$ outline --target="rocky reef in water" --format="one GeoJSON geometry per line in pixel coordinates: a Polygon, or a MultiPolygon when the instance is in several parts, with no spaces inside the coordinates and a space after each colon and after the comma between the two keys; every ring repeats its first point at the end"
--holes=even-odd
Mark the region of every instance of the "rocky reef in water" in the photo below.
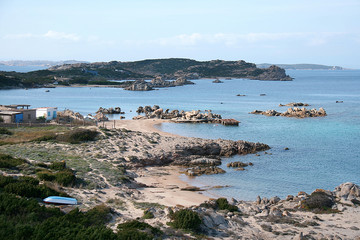
{"type": "Polygon", "coordinates": [[[256,114],[268,116],[275,116],[294,117],[298,118],[315,117],[323,117],[327,115],[326,111],[322,108],[320,106],[319,110],[313,109],[309,110],[305,108],[301,108],[295,107],[293,108],[288,108],[288,110],[282,113],[275,110],[269,110],[265,111],[255,110],[252,112],[249,113],[252,114],[256,114]]]}
{"type": "Polygon", "coordinates": [[[222,118],[222,116],[214,113],[210,110],[205,110],[205,112],[202,112],[199,110],[186,111],[182,110],[181,111],[177,110],[173,110],[160,108],[158,105],[154,105],[153,107],[149,106],[142,107],[141,105],[136,112],[139,114],[145,114],[143,115],[139,115],[133,118],[134,120],[141,119],[151,119],[155,118],[160,119],[170,119],[176,122],[219,122],[222,118]]]}
{"type": "Polygon", "coordinates": [[[175,80],[176,81],[171,81],[162,79],[162,77],[157,77],[152,80],[153,81],[147,82],[144,80],[138,80],[136,81],[128,87],[124,88],[125,90],[136,91],[148,91],[153,90],[156,88],[162,88],[173,87],[177,86],[190,85],[194,84],[193,82],[189,81],[184,78],[180,77],[175,80]]]}

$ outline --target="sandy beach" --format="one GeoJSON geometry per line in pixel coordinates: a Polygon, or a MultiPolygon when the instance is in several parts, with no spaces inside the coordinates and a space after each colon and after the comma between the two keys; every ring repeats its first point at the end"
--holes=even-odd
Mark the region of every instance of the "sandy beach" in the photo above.
{"type": "Polygon", "coordinates": [[[99,126],[104,126],[109,129],[115,128],[119,129],[124,128],[132,131],[136,131],[150,133],[157,133],[163,136],[177,137],[178,136],[179,138],[179,135],[174,134],[161,131],[155,127],[155,125],[159,125],[165,122],[169,122],[169,120],[159,119],[142,119],[140,120],[111,120],[106,122],[100,123],[99,122],[99,126]]]}
{"type": "MultiPolygon", "coordinates": [[[[182,206],[187,207],[199,204],[210,198],[203,195],[201,192],[185,191],[180,190],[180,189],[191,186],[180,179],[180,174],[181,168],[176,166],[167,166],[165,167],[154,167],[140,168],[135,172],[139,176],[134,180],[152,187],[150,188],[144,188],[138,189],[142,194],[143,199],[149,202],[157,202],[166,206],[182,206]]],[[[181,136],[161,131],[154,126],[170,121],[169,120],[157,119],[145,119],[143,120],[114,120],[106,122],[105,123],[106,128],[111,129],[113,128],[120,129],[124,128],[132,131],[136,131],[148,133],[157,133],[162,136],[171,137],[181,137],[181,136]]]]}

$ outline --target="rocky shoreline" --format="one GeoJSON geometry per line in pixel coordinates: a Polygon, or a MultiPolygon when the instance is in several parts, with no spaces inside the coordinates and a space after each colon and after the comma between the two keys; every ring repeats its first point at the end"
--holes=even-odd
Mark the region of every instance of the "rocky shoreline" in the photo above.
{"type": "MultiPolygon", "coordinates": [[[[163,239],[175,239],[194,238],[186,232],[176,232],[165,223],[171,221],[171,214],[185,208],[198,214],[201,221],[199,232],[205,236],[214,239],[256,239],[356,239],[360,234],[360,191],[359,186],[352,183],[342,184],[333,191],[319,189],[310,194],[301,191],[295,196],[290,195],[283,199],[275,196],[271,198],[259,197],[254,201],[246,201],[220,198],[212,199],[202,194],[204,189],[194,188],[179,180],[180,172],[188,172],[191,176],[197,169],[205,173],[222,173],[217,166],[221,163],[221,157],[237,154],[251,154],[269,149],[269,145],[244,141],[212,140],[175,136],[155,131],[152,126],[165,120],[146,119],[148,120],[117,120],[113,126],[110,122],[103,128],[89,127],[100,133],[96,140],[77,144],[69,144],[44,140],[0,146],[0,151],[24,158],[35,166],[54,161],[51,156],[55,153],[64,157],[67,164],[85,184],[71,187],[58,187],[78,200],[80,209],[85,210],[100,204],[105,204],[112,208],[112,220],[108,227],[115,229],[117,224],[143,217],[145,211],[153,213],[151,218],[140,220],[159,228],[164,232],[163,239]]],[[[233,161],[228,167],[243,168],[253,164],[233,161]]],[[[15,173],[1,170],[2,174],[11,175],[15,173]]],[[[74,207],[64,207],[62,211],[70,211],[74,207]]]]}

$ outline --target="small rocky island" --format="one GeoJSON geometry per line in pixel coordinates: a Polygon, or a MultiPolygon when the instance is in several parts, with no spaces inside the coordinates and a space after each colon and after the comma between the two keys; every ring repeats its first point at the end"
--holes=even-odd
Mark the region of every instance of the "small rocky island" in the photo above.
{"type": "Polygon", "coordinates": [[[169,108],[165,110],[157,105],[152,106],[154,107],[148,106],[142,107],[141,105],[136,112],[140,115],[133,117],[133,120],[146,119],[167,119],[177,123],[219,123],[230,126],[238,125],[239,121],[232,119],[223,119],[221,115],[213,113],[211,110],[205,110],[203,113],[199,110],[186,111],[182,110],[172,110],[171,112],[169,108]],[[141,116],[140,114],[145,114],[141,116]]]}
{"type": "Polygon", "coordinates": [[[288,110],[282,113],[275,110],[269,110],[265,111],[255,110],[252,112],[249,113],[252,114],[256,114],[268,116],[275,116],[294,117],[298,118],[315,117],[323,117],[327,115],[325,110],[324,109],[320,107],[319,110],[313,109],[309,110],[305,108],[301,108],[295,107],[293,108],[288,108],[288,110]]]}
{"type": "Polygon", "coordinates": [[[190,85],[195,84],[192,82],[187,80],[187,79],[180,77],[175,80],[176,81],[172,81],[161,79],[163,78],[159,76],[151,80],[151,82],[148,82],[144,80],[137,80],[132,84],[128,87],[125,88],[125,90],[136,91],[148,91],[153,90],[156,88],[162,88],[173,87],[177,86],[190,85]]]}

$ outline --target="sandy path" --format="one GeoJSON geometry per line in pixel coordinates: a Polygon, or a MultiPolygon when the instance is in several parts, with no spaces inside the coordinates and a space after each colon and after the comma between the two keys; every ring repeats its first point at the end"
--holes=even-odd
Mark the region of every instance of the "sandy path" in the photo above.
{"type": "Polygon", "coordinates": [[[139,189],[144,195],[144,200],[147,202],[156,202],[163,205],[168,206],[172,206],[181,205],[187,207],[194,205],[199,205],[210,198],[201,194],[201,192],[182,191],[180,188],[189,187],[190,185],[180,180],[179,176],[180,167],[167,166],[165,167],[150,167],[143,169],[138,172],[139,177],[135,179],[137,181],[153,187],[149,188],[139,189]]]}
{"type": "Polygon", "coordinates": [[[161,124],[165,122],[169,122],[169,120],[159,119],[145,119],[143,120],[112,120],[105,122],[101,122],[97,125],[100,126],[104,126],[109,129],[114,128],[123,128],[134,131],[138,131],[142,132],[151,133],[155,132],[163,136],[166,136],[179,137],[179,135],[169,133],[161,131],[153,126],[161,124]]]}

